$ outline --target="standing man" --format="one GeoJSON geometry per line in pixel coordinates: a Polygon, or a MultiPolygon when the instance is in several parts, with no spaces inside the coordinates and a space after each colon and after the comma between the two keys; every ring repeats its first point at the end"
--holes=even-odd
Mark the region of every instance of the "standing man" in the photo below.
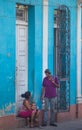
{"type": "Polygon", "coordinates": [[[50,126],[56,126],[58,125],[54,123],[55,121],[55,109],[56,99],[57,101],[56,96],[57,96],[56,92],[56,88],[60,87],[59,86],[59,85],[57,77],[54,78],[51,74],[51,73],[48,68],[47,70],[46,68],[45,73],[46,76],[43,80],[42,86],[43,84],[42,93],[42,100],[43,98],[45,102],[44,109],[44,117],[43,121],[42,126],[47,126],[48,116],[48,109],[50,105],[50,126]]]}

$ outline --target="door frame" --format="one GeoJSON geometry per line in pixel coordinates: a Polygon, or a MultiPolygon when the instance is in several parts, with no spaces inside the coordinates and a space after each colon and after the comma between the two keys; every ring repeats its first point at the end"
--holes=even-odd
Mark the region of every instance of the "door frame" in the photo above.
{"type": "MultiPolygon", "coordinates": [[[[27,28],[27,36],[28,34],[28,23],[26,22],[22,22],[24,21],[17,20],[16,23],[16,70],[17,68],[17,60],[18,54],[17,53],[18,49],[17,51],[18,47],[17,43],[18,45],[17,41],[18,43],[17,36],[17,26],[26,26],[27,28]]],[[[21,100],[19,99],[17,97],[17,79],[16,81],[17,77],[17,69],[15,74],[15,78],[16,92],[16,103],[17,103],[18,99],[20,103],[21,102],[23,101],[22,97],[21,100]]],[[[28,89],[28,38],[27,40],[27,44],[26,42],[27,46],[27,71],[26,69],[27,77],[27,82],[26,80],[27,84],[27,91],[28,89]]],[[[18,113],[18,109],[17,106],[18,108],[17,104],[16,105],[16,113],[18,113]]]]}

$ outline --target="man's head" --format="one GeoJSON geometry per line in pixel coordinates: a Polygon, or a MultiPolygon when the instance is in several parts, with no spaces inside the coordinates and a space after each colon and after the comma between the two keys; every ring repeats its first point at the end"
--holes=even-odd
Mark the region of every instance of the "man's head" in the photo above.
{"type": "Polygon", "coordinates": [[[45,72],[46,76],[52,75],[51,74],[51,73],[49,69],[46,69],[45,72]]]}

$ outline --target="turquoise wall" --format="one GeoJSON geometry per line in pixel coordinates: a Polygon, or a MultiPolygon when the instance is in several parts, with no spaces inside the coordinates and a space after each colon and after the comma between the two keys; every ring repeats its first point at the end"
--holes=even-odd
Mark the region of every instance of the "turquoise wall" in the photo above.
{"type": "Polygon", "coordinates": [[[1,73],[0,80],[0,99],[1,97],[0,106],[0,116],[8,115],[11,114],[15,113],[15,100],[16,96],[15,83],[15,77],[16,59],[16,3],[24,4],[29,5],[29,18],[28,33],[29,37],[28,42],[28,56],[29,54],[28,63],[28,69],[29,67],[28,74],[29,77],[28,82],[28,87],[29,89],[32,93],[35,100],[39,106],[38,100],[35,98],[40,98],[41,88],[42,87],[41,84],[42,77],[41,73],[42,69],[42,61],[41,57],[42,49],[42,6],[40,6],[42,1],[38,0],[37,1],[32,0],[31,1],[30,3],[30,0],[8,0],[1,0],[0,3],[0,43],[0,75],[1,73]],[[36,24],[38,26],[35,28],[36,24]],[[37,6],[36,3],[36,1],[37,2],[37,6]],[[37,89],[37,90],[34,89],[38,88],[37,89]],[[35,91],[35,94],[33,94],[34,93],[35,91]],[[38,60],[38,64],[37,62],[38,60]],[[36,8],[35,6],[36,5],[36,8]],[[37,53],[39,54],[36,54],[37,53]]]}
{"type": "Polygon", "coordinates": [[[35,7],[33,6],[29,6],[28,11],[28,87],[29,91],[31,91],[33,98],[34,96],[34,56],[35,42],[35,7]]]}
{"type": "Polygon", "coordinates": [[[14,113],[15,109],[15,13],[14,2],[12,5],[12,2],[8,2],[7,0],[1,0],[0,3],[0,31],[1,29],[0,34],[0,100],[1,98],[0,105],[0,116],[2,115],[14,113]]]}
{"type": "Polygon", "coordinates": [[[41,100],[42,85],[42,43],[43,37],[42,39],[43,33],[42,34],[43,29],[42,31],[43,25],[42,21],[43,22],[42,16],[43,18],[42,11],[42,6],[36,6],[35,9],[35,20],[36,18],[35,27],[36,27],[35,32],[35,58],[34,69],[35,67],[34,71],[35,75],[34,84],[34,92],[35,96],[34,94],[34,99],[36,99],[36,102],[39,108],[41,107],[41,102],[40,98],[41,100]]]}
{"type": "MultiPolygon", "coordinates": [[[[28,12],[29,10],[28,16],[29,20],[28,21],[28,88],[32,93],[33,98],[36,102],[39,108],[40,106],[41,108],[41,103],[40,99],[42,86],[42,49],[43,21],[43,13],[42,0],[4,0],[0,0],[0,45],[0,76],[0,93],[1,91],[0,97],[1,101],[0,102],[0,116],[7,115],[15,113],[15,98],[16,94],[15,85],[15,78],[16,58],[16,3],[24,4],[29,5],[28,12]]],[[[68,6],[70,10],[70,59],[70,100],[71,104],[75,104],[76,102],[76,31],[76,1],[74,0],[49,0],[49,3],[48,12],[49,13],[48,18],[48,65],[53,74],[54,62],[54,53],[53,49],[54,45],[54,27],[53,29],[54,23],[54,9],[58,8],[61,3],[61,5],[63,4],[68,6]]]]}
{"type": "Polygon", "coordinates": [[[39,108],[41,104],[40,103],[41,92],[42,86],[42,6],[38,6],[38,5],[34,7],[34,6],[29,7],[29,13],[28,28],[28,54],[29,52],[28,59],[28,65],[29,65],[28,72],[29,76],[28,74],[28,87],[31,92],[32,92],[33,99],[37,104],[39,108]]]}
{"type": "Polygon", "coordinates": [[[76,28],[76,24],[77,26],[76,20],[77,22],[76,16],[77,14],[76,13],[77,9],[76,4],[76,0],[54,0],[56,1],[52,0],[49,0],[49,6],[48,10],[49,14],[48,18],[49,16],[48,23],[49,24],[48,31],[49,29],[48,34],[48,52],[49,50],[48,56],[49,58],[48,65],[53,74],[54,70],[53,72],[54,68],[54,53],[53,49],[54,45],[54,27],[53,29],[54,25],[54,9],[56,9],[61,5],[66,5],[70,10],[70,104],[73,105],[71,104],[76,104],[76,31],[77,33],[76,28]]]}

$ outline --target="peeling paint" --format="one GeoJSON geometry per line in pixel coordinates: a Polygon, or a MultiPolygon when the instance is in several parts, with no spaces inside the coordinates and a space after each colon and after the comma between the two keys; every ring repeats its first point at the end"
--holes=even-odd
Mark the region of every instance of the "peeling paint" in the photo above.
{"type": "Polygon", "coordinates": [[[4,108],[3,106],[1,110],[0,108],[0,117],[3,116],[7,115],[12,114],[15,112],[15,103],[8,103],[10,104],[5,104],[4,108]]]}
{"type": "Polygon", "coordinates": [[[11,110],[14,105],[15,107],[15,104],[10,103],[7,107],[6,105],[5,111],[10,111],[11,110]]]}

